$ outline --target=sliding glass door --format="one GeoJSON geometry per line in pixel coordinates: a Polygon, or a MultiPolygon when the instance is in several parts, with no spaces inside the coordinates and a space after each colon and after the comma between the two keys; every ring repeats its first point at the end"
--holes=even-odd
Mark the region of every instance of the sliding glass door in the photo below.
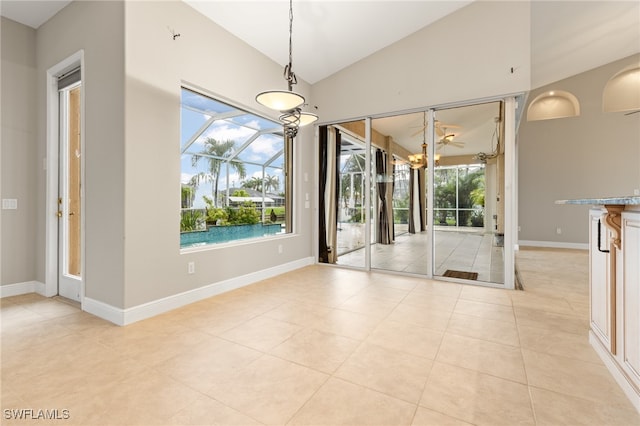
{"type": "Polygon", "coordinates": [[[319,253],[319,262],[362,268],[366,266],[365,250],[368,228],[366,224],[366,192],[370,186],[366,183],[367,175],[365,132],[365,120],[347,123],[340,123],[328,126],[321,126],[319,134],[320,174],[319,253]]]}
{"type": "Polygon", "coordinates": [[[510,179],[512,191],[514,154],[507,161],[508,144],[515,145],[515,101],[511,97],[509,102],[499,100],[449,108],[435,108],[320,127],[319,244],[319,262],[345,266],[413,274],[450,281],[487,284],[512,286],[513,248],[504,247],[505,240],[515,241],[509,230],[513,220],[513,194],[505,193],[506,179],[510,179]],[[513,167],[509,176],[508,163],[513,167]],[[504,113],[508,106],[510,114],[504,113]]]}
{"type": "Polygon", "coordinates": [[[358,138],[345,133],[342,140],[339,163],[339,186],[338,227],[337,236],[338,244],[337,263],[360,267],[365,267],[365,234],[366,230],[365,221],[365,192],[366,161],[365,144],[358,138]]]}
{"type": "Polygon", "coordinates": [[[499,201],[504,183],[500,168],[504,157],[502,101],[479,104],[435,111],[435,150],[438,160],[433,177],[434,268],[433,274],[437,276],[499,284],[504,284],[504,261],[502,237],[504,230],[497,225],[503,222],[504,204],[499,201]],[[497,180],[496,176],[501,176],[501,180],[497,180]]]}

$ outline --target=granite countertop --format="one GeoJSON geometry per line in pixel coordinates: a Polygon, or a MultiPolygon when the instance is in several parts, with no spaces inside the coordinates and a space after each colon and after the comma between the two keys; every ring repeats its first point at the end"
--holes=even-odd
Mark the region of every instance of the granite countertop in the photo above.
{"type": "Polygon", "coordinates": [[[557,204],[562,204],[585,205],[640,205],[640,196],[621,196],[619,197],[591,198],[582,199],[564,200],[558,200],[554,202],[557,204]]]}

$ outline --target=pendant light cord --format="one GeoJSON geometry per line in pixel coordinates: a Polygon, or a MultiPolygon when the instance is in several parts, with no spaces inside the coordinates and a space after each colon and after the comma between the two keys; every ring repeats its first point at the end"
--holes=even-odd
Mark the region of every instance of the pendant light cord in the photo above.
{"type": "Polygon", "coordinates": [[[293,17],[293,13],[292,0],[290,0],[289,17],[289,62],[284,71],[284,76],[288,83],[288,90],[292,92],[292,86],[297,83],[297,79],[292,69],[292,39],[293,17]]]}
{"type": "Polygon", "coordinates": [[[427,133],[427,114],[426,110],[423,114],[423,138],[422,149],[422,153],[424,157],[422,161],[424,162],[422,163],[426,162],[427,154],[426,131],[427,133]]]}

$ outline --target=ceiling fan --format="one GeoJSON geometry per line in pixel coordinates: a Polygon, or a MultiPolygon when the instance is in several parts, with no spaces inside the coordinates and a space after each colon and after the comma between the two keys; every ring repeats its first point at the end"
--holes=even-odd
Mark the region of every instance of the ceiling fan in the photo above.
{"type": "MultiPolygon", "coordinates": [[[[460,148],[464,148],[465,143],[460,141],[455,141],[454,139],[456,135],[455,133],[447,133],[447,130],[449,127],[442,126],[440,130],[443,133],[438,135],[442,138],[436,143],[440,147],[447,146],[451,146],[460,148]]],[[[438,134],[438,127],[436,127],[436,131],[438,134]]],[[[454,126],[459,127],[460,126],[454,126]]]]}
{"type": "MultiPolygon", "coordinates": [[[[437,137],[444,137],[446,133],[446,129],[459,129],[463,127],[457,125],[451,124],[444,124],[438,120],[434,120],[437,137]]],[[[427,125],[422,125],[419,130],[410,135],[412,137],[423,133],[427,127],[427,125]]]]}

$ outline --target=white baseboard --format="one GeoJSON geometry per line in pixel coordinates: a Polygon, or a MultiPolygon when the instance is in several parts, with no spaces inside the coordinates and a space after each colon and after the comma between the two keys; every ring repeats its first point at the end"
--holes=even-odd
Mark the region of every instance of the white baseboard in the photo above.
{"type": "Polygon", "coordinates": [[[636,409],[640,414],[640,394],[629,381],[610,353],[602,344],[596,335],[591,331],[589,331],[589,342],[604,363],[606,367],[625,394],[636,409]]]}
{"type": "Polygon", "coordinates": [[[0,298],[8,297],[31,293],[37,293],[45,296],[45,284],[37,281],[28,281],[24,282],[4,285],[0,286],[0,298]]]}
{"type": "Polygon", "coordinates": [[[589,248],[588,243],[577,243],[559,242],[541,241],[523,240],[518,241],[519,249],[526,247],[556,248],[571,249],[575,249],[588,250],[589,248]]]}
{"type": "Polygon", "coordinates": [[[186,305],[220,294],[246,286],[250,284],[310,265],[315,263],[315,258],[308,257],[281,265],[208,285],[126,309],[122,309],[85,297],[82,306],[85,311],[118,325],[123,326],[161,314],[186,305]]]}
{"type": "Polygon", "coordinates": [[[126,325],[124,321],[124,310],[94,299],[85,296],[82,300],[82,310],[91,314],[120,326],[126,325]]]}

